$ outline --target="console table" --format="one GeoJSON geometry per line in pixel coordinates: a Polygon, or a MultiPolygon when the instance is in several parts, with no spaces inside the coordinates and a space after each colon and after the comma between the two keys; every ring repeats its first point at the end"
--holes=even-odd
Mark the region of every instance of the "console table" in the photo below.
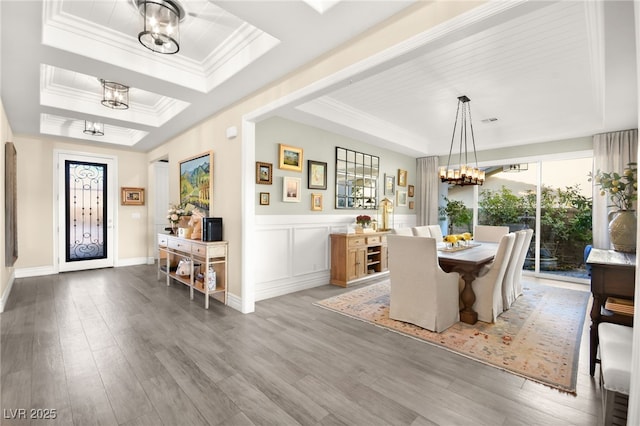
{"type": "Polygon", "coordinates": [[[226,305],[227,301],[228,271],[227,265],[228,245],[227,241],[206,242],[198,240],[193,240],[165,234],[158,234],[158,240],[159,256],[157,274],[159,280],[162,275],[166,275],[166,285],[170,286],[170,280],[173,279],[186,285],[190,288],[190,300],[194,299],[194,289],[205,295],[205,309],[208,309],[210,296],[226,305]],[[185,275],[177,275],[175,268],[181,259],[191,259],[189,273],[185,275]],[[209,277],[211,267],[215,272],[215,283],[213,279],[213,273],[209,277]],[[194,266],[196,262],[200,262],[200,269],[196,270],[194,266]]]}
{"type": "Polygon", "coordinates": [[[635,289],[635,277],[636,255],[632,253],[626,253],[609,250],[597,249],[593,248],[585,262],[592,267],[591,278],[591,290],[593,297],[593,303],[591,311],[590,346],[590,376],[594,375],[597,360],[598,338],[598,323],[606,322],[630,326],[633,324],[633,316],[616,313],[605,309],[606,298],[615,297],[633,300],[635,289]]]}

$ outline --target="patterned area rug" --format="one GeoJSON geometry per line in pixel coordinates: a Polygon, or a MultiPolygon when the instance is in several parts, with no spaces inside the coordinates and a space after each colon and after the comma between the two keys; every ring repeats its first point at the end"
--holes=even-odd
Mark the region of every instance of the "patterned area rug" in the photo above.
{"type": "Polygon", "coordinates": [[[389,280],[384,280],[313,304],[445,348],[467,357],[504,370],[568,393],[575,394],[580,343],[588,300],[590,293],[524,282],[524,291],[511,308],[500,316],[495,324],[477,322],[474,326],[459,322],[442,333],[435,333],[414,325],[394,320],[389,318],[389,280]]]}

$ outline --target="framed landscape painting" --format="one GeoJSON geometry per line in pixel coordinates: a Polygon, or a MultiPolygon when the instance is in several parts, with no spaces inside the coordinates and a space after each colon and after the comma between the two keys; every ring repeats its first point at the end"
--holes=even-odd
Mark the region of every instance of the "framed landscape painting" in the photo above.
{"type": "Polygon", "coordinates": [[[180,182],[180,203],[187,211],[194,210],[200,213],[204,216],[208,216],[210,208],[210,200],[212,196],[213,162],[213,152],[209,151],[179,162],[180,182]]]}
{"type": "Polygon", "coordinates": [[[296,171],[301,172],[303,165],[303,149],[282,144],[279,144],[279,167],[280,169],[296,171]]]}

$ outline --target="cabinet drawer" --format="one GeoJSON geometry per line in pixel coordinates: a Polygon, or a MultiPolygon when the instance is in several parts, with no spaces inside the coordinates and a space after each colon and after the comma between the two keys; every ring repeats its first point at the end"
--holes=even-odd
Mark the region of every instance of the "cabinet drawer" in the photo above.
{"type": "Polygon", "coordinates": [[[209,250],[209,256],[212,257],[222,257],[226,256],[226,247],[223,245],[217,245],[219,246],[210,247],[209,250]]]}
{"type": "Polygon", "coordinates": [[[159,235],[158,238],[158,245],[161,246],[166,247],[168,242],[168,236],[164,235],[159,235]]]}
{"type": "Polygon", "coordinates": [[[370,236],[372,237],[367,237],[367,244],[378,244],[382,241],[381,240],[380,236],[370,236]]]}
{"type": "Polygon", "coordinates": [[[193,244],[192,251],[193,254],[204,258],[207,257],[224,257],[226,254],[225,247],[224,245],[210,246],[208,247],[204,245],[193,244]]]}
{"type": "Polygon", "coordinates": [[[177,239],[174,238],[169,240],[168,247],[172,249],[181,251],[189,253],[191,252],[191,243],[177,239]]]}
{"type": "Polygon", "coordinates": [[[363,237],[357,237],[355,238],[350,238],[348,243],[349,247],[354,247],[361,246],[365,245],[365,238],[363,237]]]}

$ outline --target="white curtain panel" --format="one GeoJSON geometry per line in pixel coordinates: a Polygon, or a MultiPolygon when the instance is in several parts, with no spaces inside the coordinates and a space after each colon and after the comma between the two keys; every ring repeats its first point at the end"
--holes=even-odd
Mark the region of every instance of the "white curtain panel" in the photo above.
{"type": "MultiPolygon", "coordinates": [[[[638,133],[637,129],[623,131],[613,132],[594,135],[593,140],[594,155],[593,160],[593,174],[595,175],[599,170],[603,172],[611,172],[616,171],[621,174],[629,162],[636,162],[637,157],[638,133]]],[[[608,216],[609,210],[607,207],[609,200],[608,196],[599,196],[599,187],[597,187],[593,181],[593,247],[603,249],[611,249],[608,231],[608,216]]]]}
{"type": "Polygon", "coordinates": [[[417,206],[417,216],[416,221],[418,226],[431,225],[438,225],[438,201],[439,191],[438,164],[438,156],[417,158],[417,180],[416,184],[417,206]]]}

